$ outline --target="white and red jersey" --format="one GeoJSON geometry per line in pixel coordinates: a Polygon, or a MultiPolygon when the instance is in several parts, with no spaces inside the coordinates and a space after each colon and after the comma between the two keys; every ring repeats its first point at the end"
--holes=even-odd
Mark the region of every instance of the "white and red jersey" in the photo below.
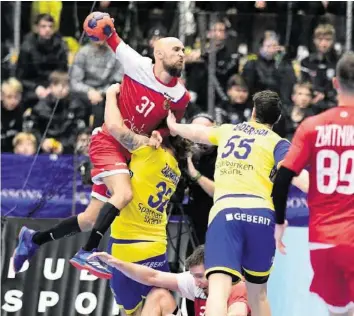
{"type": "Polygon", "coordinates": [[[126,126],[136,133],[146,135],[150,135],[153,130],[158,129],[163,137],[170,134],[166,124],[161,129],[170,109],[175,115],[178,121],[181,119],[190,100],[190,95],[184,86],[177,78],[173,78],[169,84],[162,83],[154,74],[154,66],[150,58],[142,56],[126,44],[115,33],[106,41],[115,53],[116,57],[122,65],[124,69],[124,75],[118,100],[119,108],[126,126]]]}
{"type": "MultiPolygon", "coordinates": [[[[181,296],[190,300],[194,301],[195,316],[205,316],[205,309],[207,297],[202,289],[197,287],[194,280],[193,276],[188,272],[185,272],[177,274],[178,288],[179,292],[181,296]]],[[[227,303],[229,308],[233,303],[242,302],[246,304],[248,309],[248,315],[250,316],[251,314],[247,299],[247,292],[245,283],[241,281],[232,287],[231,293],[227,303]]]]}
{"type": "Polygon", "coordinates": [[[317,243],[331,245],[349,245],[354,246],[354,132],[354,106],[340,106],[329,110],[319,115],[306,119],[298,128],[292,141],[291,147],[282,165],[298,174],[301,170],[309,165],[310,183],[308,198],[308,203],[310,211],[309,220],[309,242],[314,243],[313,248],[322,247],[317,243]]]}

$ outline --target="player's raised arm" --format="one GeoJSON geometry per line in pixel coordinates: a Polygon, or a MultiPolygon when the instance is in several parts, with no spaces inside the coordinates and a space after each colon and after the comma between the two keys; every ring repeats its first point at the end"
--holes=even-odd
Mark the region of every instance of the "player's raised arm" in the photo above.
{"type": "Polygon", "coordinates": [[[125,275],[135,281],[148,286],[159,287],[167,289],[173,291],[178,291],[179,289],[176,274],[172,273],[159,271],[146,266],[127,262],[117,259],[111,255],[105,252],[94,253],[90,258],[97,257],[101,260],[106,263],[110,266],[120,271],[125,275]]]}
{"type": "Polygon", "coordinates": [[[156,133],[153,133],[151,138],[141,135],[136,134],[125,126],[121,113],[117,105],[117,94],[119,94],[120,88],[120,84],[113,84],[107,89],[106,94],[105,117],[105,124],[108,132],[128,150],[133,151],[144,145],[148,145],[156,148],[160,146],[162,139],[160,139],[156,133]]]}
{"type": "Polygon", "coordinates": [[[91,40],[96,41],[106,41],[108,45],[112,50],[117,58],[124,68],[126,75],[128,70],[133,71],[139,65],[139,61],[146,59],[128,45],[124,43],[122,39],[119,36],[114,27],[113,21],[108,13],[98,12],[93,12],[85,19],[84,26],[84,30],[91,40]]]}
{"type": "Polygon", "coordinates": [[[212,133],[213,127],[208,127],[200,125],[194,124],[183,124],[177,123],[176,118],[170,110],[167,120],[167,124],[170,130],[171,135],[174,136],[178,135],[182,137],[190,140],[194,142],[199,143],[207,144],[211,145],[210,137],[212,133]]]}

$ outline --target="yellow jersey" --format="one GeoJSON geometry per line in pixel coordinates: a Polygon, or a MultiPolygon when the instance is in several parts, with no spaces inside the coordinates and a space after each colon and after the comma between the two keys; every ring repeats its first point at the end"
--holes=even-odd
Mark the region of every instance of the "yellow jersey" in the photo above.
{"type": "Polygon", "coordinates": [[[155,247],[154,253],[160,253],[164,252],[167,244],[166,232],[167,218],[166,209],[170,199],[175,191],[181,175],[177,161],[172,154],[162,148],[155,149],[148,146],[143,146],[132,152],[130,165],[133,199],[126,207],[121,210],[120,215],[116,218],[111,226],[111,238],[124,242],[115,247],[114,255],[124,260],[133,262],[152,254],[143,251],[146,245],[152,245],[151,242],[155,242],[158,246],[155,247]],[[134,251],[140,252],[140,254],[134,255],[134,251]],[[129,248],[129,252],[125,251],[129,248]]]}
{"type": "Polygon", "coordinates": [[[256,122],[246,122],[235,125],[226,124],[213,128],[209,138],[211,143],[218,146],[218,153],[216,162],[214,178],[215,184],[214,201],[214,205],[210,213],[209,224],[217,213],[223,209],[229,207],[237,202],[240,208],[268,208],[274,210],[274,207],[271,196],[273,185],[272,179],[275,174],[279,164],[284,158],[290,146],[289,142],[278,135],[264,125],[256,122]]]}

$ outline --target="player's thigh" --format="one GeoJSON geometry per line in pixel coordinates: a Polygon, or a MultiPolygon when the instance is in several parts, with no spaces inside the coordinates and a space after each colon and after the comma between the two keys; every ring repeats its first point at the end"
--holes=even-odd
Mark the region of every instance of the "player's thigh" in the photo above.
{"type": "Polygon", "coordinates": [[[245,240],[242,266],[246,280],[255,284],[262,284],[267,282],[273,263],[275,252],[274,230],[275,224],[274,211],[265,208],[263,209],[244,209],[241,211],[240,220],[244,223],[245,236],[245,240]]]}
{"type": "MultiPolygon", "coordinates": [[[[315,293],[323,299],[328,306],[328,307],[332,312],[337,313],[343,312],[342,308],[348,305],[351,301],[348,281],[346,278],[346,272],[341,266],[337,256],[338,256],[337,247],[333,247],[331,248],[310,250],[310,256],[312,268],[314,273],[310,289],[311,292],[315,293]]],[[[345,260],[349,260],[348,256],[345,260]]]]}
{"type": "Polygon", "coordinates": [[[209,225],[206,236],[205,251],[205,258],[206,276],[219,272],[231,275],[233,281],[238,281],[241,277],[241,267],[243,247],[244,241],[242,223],[234,219],[234,215],[238,212],[238,208],[229,208],[221,211],[216,215],[209,225]]]}
{"type": "Polygon", "coordinates": [[[153,288],[146,297],[142,311],[141,316],[150,316],[173,315],[177,307],[176,301],[172,295],[168,290],[160,288],[153,288]]]}
{"type": "Polygon", "coordinates": [[[118,173],[120,174],[115,174],[102,178],[103,183],[107,186],[108,189],[112,196],[115,194],[118,194],[123,195],[126,191],[128,196],[131,191],[132,191],[131,182],[129,172],[128,174],[124,173],[122,174],[118,173]]]}
{"type": "MultiPolygon", "coordinates": [[[[90,144],[89,151],[90,160],[93,166],[91,171],[92,181],[96,184],[103,184],[103,179],[112,176],[121,174],[125,175],[129,175],[129,171],[127,163],[127,152],[113,137],[102,132],[100,128],[98,128],[93,131],[90,144]]],[[[112,190],[112,186],[105,183],[108,186],[109,190],[112,190]]]]}
{"type": "Polygon", "coordinates": [[[151,288],[134,281],[126,276],[115,268],[112,272],[112,277],[110,280],[110,286],[112,291],[114,295],[115,300],[118,305],[120,309],[124,309],[126,314],[130,315],[139,310],[143,303],[144,298],[149,292],[151,288]]]}

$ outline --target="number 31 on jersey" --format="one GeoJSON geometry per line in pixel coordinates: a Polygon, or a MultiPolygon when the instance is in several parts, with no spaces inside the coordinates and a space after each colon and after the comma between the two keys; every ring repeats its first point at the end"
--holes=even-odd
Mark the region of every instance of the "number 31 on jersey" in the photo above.
{"type": "Polygon", "coordinates": [[[150,112],[152,111],[155,106],[155,103],[151,101],[145,96],[144,95],[141,99],[141,103],[140,104],[136,106],[136,111],[139,113],[144,115],[144,117],[147,117],[150,112]]]}

